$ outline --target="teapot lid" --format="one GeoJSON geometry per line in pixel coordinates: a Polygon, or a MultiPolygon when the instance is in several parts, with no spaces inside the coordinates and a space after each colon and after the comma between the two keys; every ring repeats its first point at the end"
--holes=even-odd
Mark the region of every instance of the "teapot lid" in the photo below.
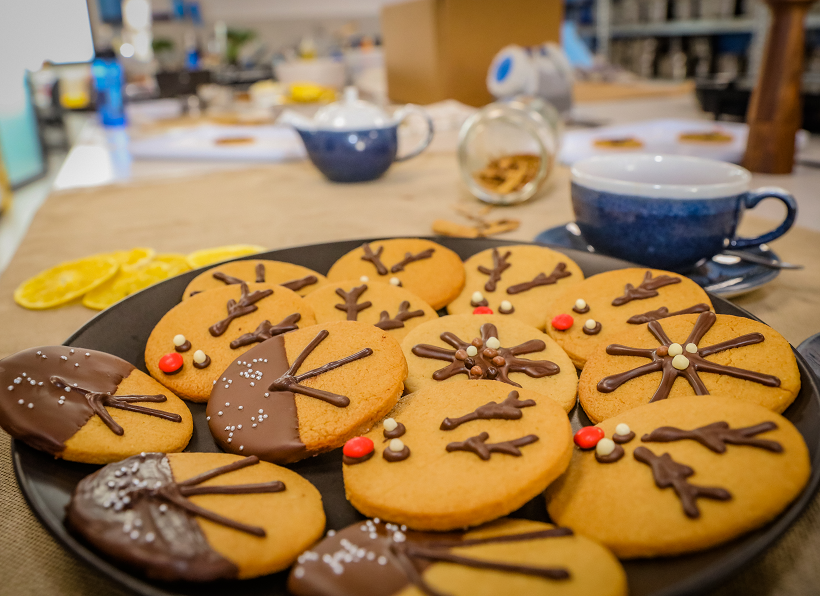
{"type": "Polygon", "coordinates": [[[358,90],[353,86],[345,88],[343,101],[333,103],[323,107],[315,114],[314,123],[317,129],[326,130],[358,130],[391,127],[395,124],[393,118],[374,104],[358,99],[358,90]]]}

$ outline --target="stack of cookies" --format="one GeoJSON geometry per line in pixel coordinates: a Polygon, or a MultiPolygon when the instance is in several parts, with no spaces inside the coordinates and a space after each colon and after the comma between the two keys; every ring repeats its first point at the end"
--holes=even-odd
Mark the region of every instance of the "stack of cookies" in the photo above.
{"type": "Polygon", "coordinates": [[[148,376],[111,354],[60,346],[30,349],[0,361],[0,426],[29,445],[66,460],[106,465],[78,483],[66,514],[67,527],[113,561],[155,580],[195,582],[256,577],[290,568],[288,588],[294,595],[395,595],[409,589],[426,594],[627,594],[626,575],[618,559],[671,556],[709,548],[766,524],[787,507],[807,484],[810,468],[806,445],[796,428],[781,415],[800,390],[800,376],[790,346],[777,332],[751,319],[716,314],[706,293],[684,275],[649,269],[622,269],[585,277],[580,267],[565,255],[537,245],[499,246],[462,260],[450,249],[428,240],[400,238],[367,243],[341,257],[325,275],[297,265],[260,259],[225,263],[198,274],[154,328],[144,348],[148,376]],[[292,464],[325,452],[337,453],[320,465],[340,471],[347,500],[366,520],[327,531],[322,495],[292,464]],[[219,453],[182,453],[192,435],[193,418],[183,400],[198,403],[219,453]],[[507,517],[533,500],[543,493],[551,523],[507,517]],[[568,415],[577,407],[593,424],[573,430],[568,415]]]}

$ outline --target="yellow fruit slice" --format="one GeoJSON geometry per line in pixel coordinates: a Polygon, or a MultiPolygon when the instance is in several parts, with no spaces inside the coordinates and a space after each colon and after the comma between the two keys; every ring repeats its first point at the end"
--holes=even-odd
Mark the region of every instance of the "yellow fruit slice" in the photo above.
{"type": "Polygon", "coordinates": [[[121,271],[111,279],[88,293],[84,296],[82,302],[84,306],[96,310],[102,310],[112,305],[126,297],[174,275],[172,271],[172,266],[163,262],[153,261],[138,268],[127,271],[121,271]]]}
{"type": "Polygon", "coordinates": [[[107,254],[116,260],[124,271],[137,268],[150,262],[154,258],[155,252],[152,248],[139,247],[128,250],[118,251],[107,254]]]}
{"type": "Polygon", "coordinates": [[[117,261],[109,255],[96,255],[74,261],[62,263],[35,276],[24,282],[15,290],[14,299],[21,306],[31,309],[44,309],[56,307],[69,302],[83,295],[104,283],[115,275],[119,268],[117,261]]]}
{"type": "Polygon", "coordinates": [[[188,264],[194,269],[236,258],[265,251],[264,247],[253,245],[230,245],[201,250],[190,253],[187,257],[188,264]]]}
{"type": "Polygon", "coordinates": [[[191,268],[188,263],[186,255],[174,253],[162,253],[164,254],[159,254],[154,257],[153,262],[161,262],[170,266],[171,270],[170,276],[174,276],[189,271],[191,268]]]}

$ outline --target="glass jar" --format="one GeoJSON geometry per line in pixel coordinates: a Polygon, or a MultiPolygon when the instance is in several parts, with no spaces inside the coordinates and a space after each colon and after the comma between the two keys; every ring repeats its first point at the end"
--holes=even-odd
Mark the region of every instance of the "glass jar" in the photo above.
{"type": "Polygon", "coordinates": [[[544,184],[552,172],[564,126],[558,113],[551,104],[539,98],[520,96],[507,101],[493,103],[486,106],[466,120],[460,131],[458,143],[458,159],[462,179],[474,196],[484,202],[503,205],[521,203],[533,197],[544,184]]]}

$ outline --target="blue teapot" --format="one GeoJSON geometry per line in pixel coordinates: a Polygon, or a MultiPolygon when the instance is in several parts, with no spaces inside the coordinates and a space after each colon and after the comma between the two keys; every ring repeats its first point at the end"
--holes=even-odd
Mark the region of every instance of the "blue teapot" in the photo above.
{"type": "Polygon", "coordinates": [[[343,101],[330,104],[320,109],[312,120],[294,111],[285,111],[279,118],[279,122],[292,126],[302,138],[311,161],[329,180],[339,182],[358,182],[376,179],[384,174],[393,162],[404,161],[420,154],[431,142],[433,135],[433,124],[428,114],[418,106],[407,105],[391,116],[373,104],[358,99],[357,89],[349,86],[345,91],[343,101]],[[427,136],[416,148],[404,155],[398,157],[398,125],[413,114],[425,119],[427,126],[427,136]]]}

